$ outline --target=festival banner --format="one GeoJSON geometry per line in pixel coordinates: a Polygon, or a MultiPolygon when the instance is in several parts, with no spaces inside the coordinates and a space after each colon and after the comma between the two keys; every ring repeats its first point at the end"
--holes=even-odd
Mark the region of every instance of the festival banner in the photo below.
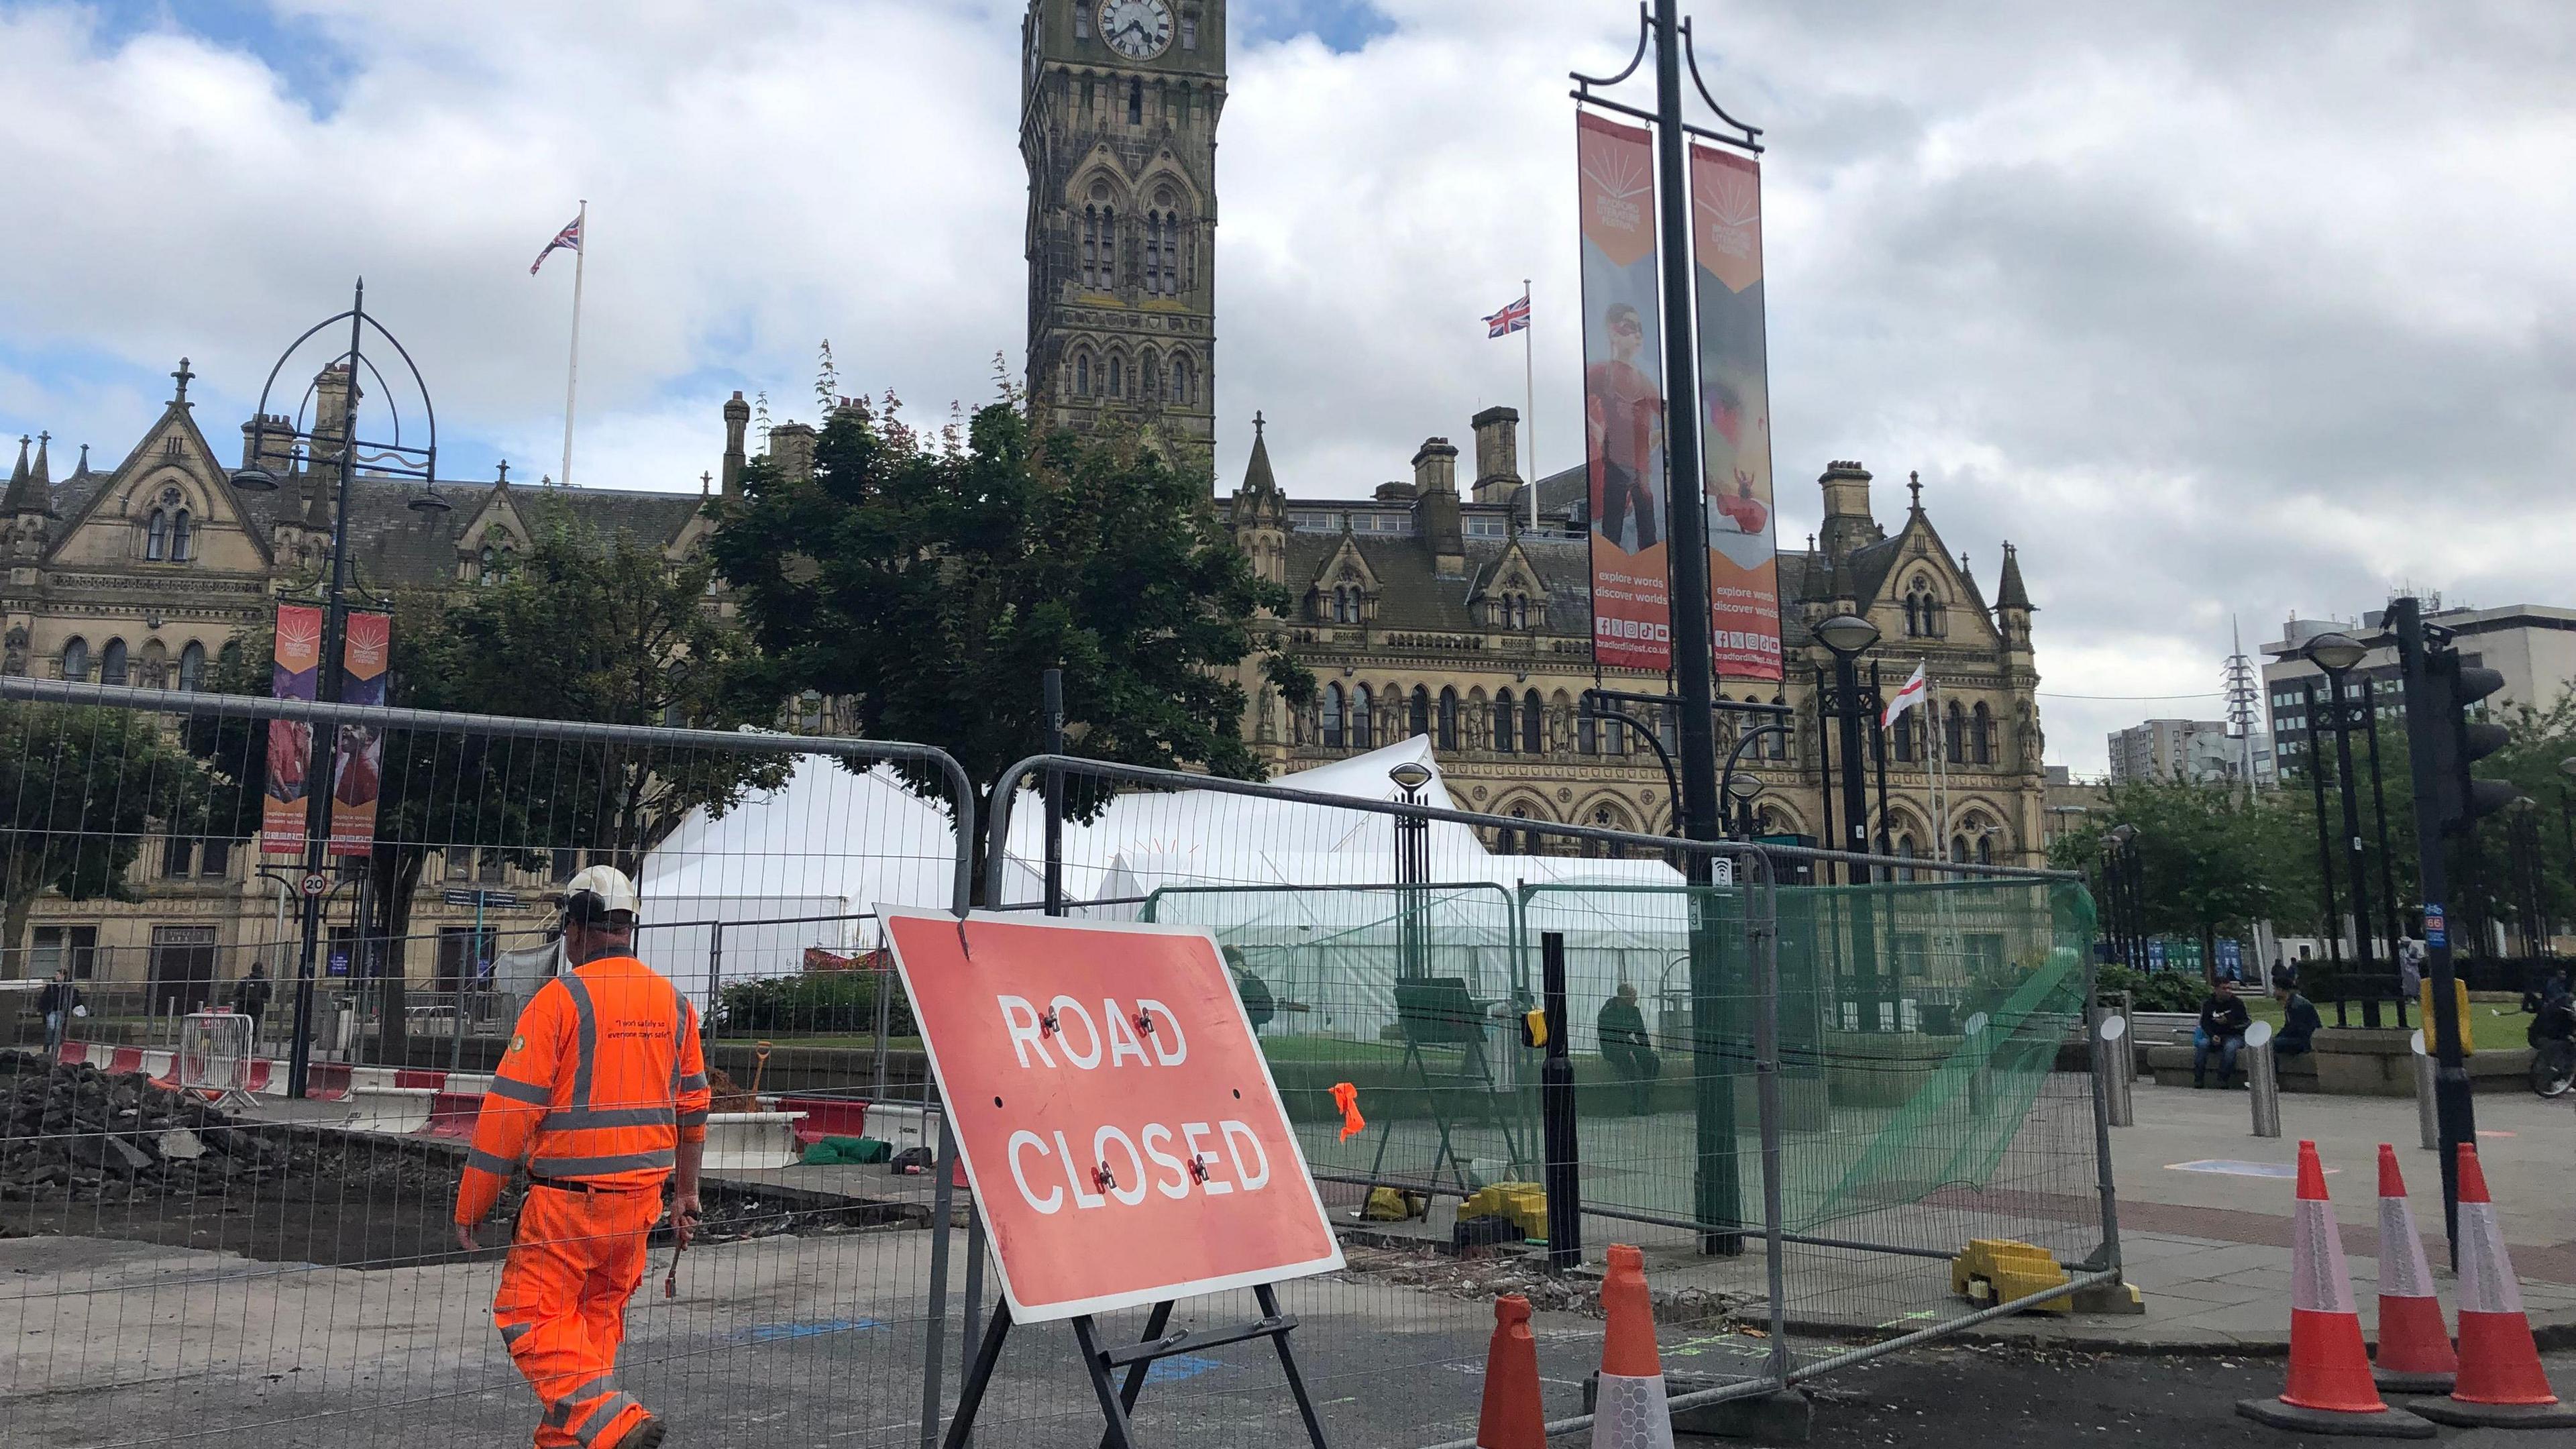
{"type": "Polygon", "coordinates": [[[1713,654],[1717,675],[1767,680],[1783,678],[1769,416],[1758,162],[1748,157],[1694,142],[1691,149],[1698,341],[1713,654]]]}
{"type": "MultiPolygon", "coordinates": [[[[263,808],[262,853],[298,856],[304,854],[311,724],[298,720],[274,719],[270,721],[263,808]]],[[[321,609],[282,603],[278,608],[274,634],[272,696],[309,701],[316,698],[323,626],[321,609]]]]}
{"type": "Polygon", "coordinates": [[[1599,665],[1667,669],[1671,658],[1665,449],[1653,167],[1649,132],[1584,113],[1577,116],[1591,581],[1595,658],[1599,665]]]}
{"type": "MultiPolygon", "coordinates": [[[[383,735],[374,725],[341,725],[333,762],[333,804],[329,851],[336,856],[365,856],[372,852],[382,773],[383,735]]],[[[390,616],[378,613],[352,612],[346,618],[340,701],[352,705],[380,706],[385,702],[390,638],[390,616]]]]}

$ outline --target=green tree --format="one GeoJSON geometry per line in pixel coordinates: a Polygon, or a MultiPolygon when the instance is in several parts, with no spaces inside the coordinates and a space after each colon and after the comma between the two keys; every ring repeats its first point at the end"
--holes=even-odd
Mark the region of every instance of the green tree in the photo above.
{"type": "MultiPolygon", "coordinates": [[[[486,588],[407,594],[395,599],[387,703],[417,709],[628,725],[683,724],[724,730],[775,717],[761,696],[743,692],[747,644],[740,630],[706,606],[712,567],[702,560],[672,564],[656,545],[624,533],[604,535],[541,500],[530,509],[532,547],[486,588]]],[[[785,755],[619,746],[536,735],[393,731],[386,737],[376,836],[366,867],[366,937],[383,945],[383,1051],[400,1061],[410,910],[431,854],[541,869],[555,850],[586,850],[629,868],[694,808],[723,811],[750,792],[782,785],[792,766],[785,755]]],[[[191,722],[188,745],[220,778],[232,819],[255,821],[265,781],[266,724],[207,716],[191,722]]],[[[265,695],[270,687],[271,628],[264,625],[237,638],[214,676],[217,691],[265,695]]]]}
{"type": "Polygon", "coordinates": [[[2250,928],[2255,921],[2273,918],[2285,904],[2278,871],[2284,837],[2295,818],[2279,804],[2287,791],[2251,796],[2230,783],[2171,781],[2113,784],[2103,806],[2088,813],[2084,826],[2060,836],[2051,849],[2052,863],[2099,879],[2108,832],[2121,824],[2133,825],[2142,878],[2141,924],[2148,933],[2192,936],[2201,943],[2204,974],[2214,974],[2217,935],[2250,928]]]}
{"type": "Polygon", "coordinates": [[[203,779],[194,761],[174,747],[160,716],[120,710],[0,702],[0,896],[5,896],[5,914],[0,914],[0,979],[24,976],[30,915],[45,889],[54,889],[73,899],[138,899],[126,878],[155,822],[184,824],[204,806],[203,779]]]}
{"type": "MultiPolygon", "coordinates": [[[[1238,666],[1259,653],[1268,677],[1299,702],[1312,693],[1311,675],[1254,636],[1255,614],[1288,606],[1286,590],[1258,580],[1209,506],[1205,482],[1128,438],[1087,444],[1067,435],[1039,436],[1010,396],[924,443],[892,406],[837,409],[820,432],[811,476],[791,478],[764,458],[746,470],[743,504],[728,515],[711,548],[759,643],[776,698],[811,690],[843,701],[862,734],[941,746],[987,791],[1006,766],[1043,748],[1039,681],[1044,668],[1062,667],[1069,731],[1086,757],[1252,778],[1261,766],[1239,734],[1246,699],[1238,666]]],[[[912,771],[907,783],[928,798],[945,796],[935,775],[912,771]]],[[[977,812],[977,853],[989,808],[977,812]]]]}

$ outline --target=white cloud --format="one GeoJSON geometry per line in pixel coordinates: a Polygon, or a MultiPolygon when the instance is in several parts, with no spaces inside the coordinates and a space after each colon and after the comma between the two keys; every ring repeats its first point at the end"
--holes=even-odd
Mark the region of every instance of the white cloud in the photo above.
{"type": "MultiPolygon", "coordinates": [[[[1946,7],[1702,2],[1703,70],[1725,101],[1768,131],[1770,293],[1784,533],[1806,531],[1825,458],[1867,459],[1889,516],[1915,468],[1946,539],[1991,581],[2004,537],[2022,546],[2049,692],[2156,695],[2213,689],[2231,613],[2257,642],[2289,611],[2357,613],[2401,576],[2483,600],[2561,600],[2576,508],[2559,482],[2576,450],[2576,286],[2562,240],[2576,230],[2576,19],[2563,6],[2366,4],[1946,7]]],[[[1024,324],[1016,0],[502,5],[289,0],[260,55],[173,29],[121,31],[75,7],[0,4],[13,95],[0,120],[13,220],[0,234],[0,425],[122,454],[181,352],[195,359],[209,433],[226,435],[283,342],[344,302],[355,274],[430,375],[459,473],[506,449],[527,475],[556,466],[569,257],[530,280],[524,264],[584,195],[592,202],[579,478],[625,486],[691,488],[720,448],[717,405],[732,388],[768,389],[779,417],[809,413],[814,342],[832,337],[846,391],[895,389],[928,414],[989,396],[992,353],[1018,358],[1024,324]]],[[[1575,459],[1569,68],[1616,70],[1634,39],[1626,0],[1380,0],[1386,27],[1348,26],[1350,7],[1239,0],[1220,165],[1219,463],[1230,485],[1258,407],[1291,490],[1351,492],[1399,475],[1424,435],[1462,436],[1478,407],[1521,400],[1520,347],[1486,340],[1476,319],[1535,279],[1541,461],[1575,459]],[[1367,43],[1339,53],[1309,35],[1264,42],[1313,17],[1367,43]]],[[[2098,768],[2103,728],[2212,702],[2057,700],[2046,707],[2054,757],[2098,768]]]]}

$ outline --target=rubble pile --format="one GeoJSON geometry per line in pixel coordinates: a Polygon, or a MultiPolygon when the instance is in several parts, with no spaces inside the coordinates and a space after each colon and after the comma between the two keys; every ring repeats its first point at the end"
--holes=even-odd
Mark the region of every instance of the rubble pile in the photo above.
{"type": "Polygon", "coordinates": [[[287,1170],[288,1149],[193,1097],[160,1087],[141,1074],[110,1074],[85,1064],[56,1064],[34,1053],[0,1050],[0,1201],[115,1201],[138,1195],[191,1197],[224,1194],[235,1185],[267,1181],[287,1170]]]}
{"type": "MultiPolygon", "coordinates": [[[[1598,1299],[1599,1283],[1587,1275],[1553,1273],[1542,1255],[1520,1252],[1455,1255],[1432,1248],[1411,1249],[1350,1244],[1344,1247],[1346,1266],[1339,1277],[1352,1282],[1389,1282],[1444,1296],[1484,1302],[1506,1293],[1525,1296],[1535,1309],[1604,1317],[1598,1299]]],[[[1758,1301],[1711,1289],[1693,1287],[1670,1291],[1657,1289],[1651,1293],[1658,1322],[1704,1325],[1722,1322],[1744,1311],[1759,1311],[1758,1301]]]]}

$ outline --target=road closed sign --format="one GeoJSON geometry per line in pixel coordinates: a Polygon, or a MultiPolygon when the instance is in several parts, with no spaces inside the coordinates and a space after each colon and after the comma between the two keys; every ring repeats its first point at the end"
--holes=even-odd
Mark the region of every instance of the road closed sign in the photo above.
{"type": "Polygon", "coordinates": [[[1343,1259],[1244,1009],[1212,936],[1200,929],[977,914],[967,918],[890,906],[878,908],[962,1154],[1014,1319],[1024,1323],[1054,1320],[1334,1270],[1343,1259]]]}

